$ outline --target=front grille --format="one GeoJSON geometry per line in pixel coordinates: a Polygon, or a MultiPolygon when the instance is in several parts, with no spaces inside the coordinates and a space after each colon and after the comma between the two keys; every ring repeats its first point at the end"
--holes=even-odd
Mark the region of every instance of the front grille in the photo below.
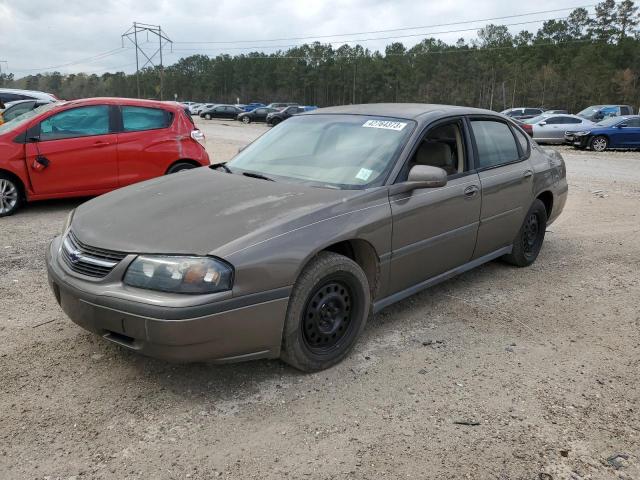
{"type": "Polygon", "coordinates": [[[70,230],[64,239],[61,251],[64,262],[72,271],[92,277],[101,278],[107,275],[120,261],[126,257],[127,253],[118,252],[89,246],[79,241],[70,230]]]}

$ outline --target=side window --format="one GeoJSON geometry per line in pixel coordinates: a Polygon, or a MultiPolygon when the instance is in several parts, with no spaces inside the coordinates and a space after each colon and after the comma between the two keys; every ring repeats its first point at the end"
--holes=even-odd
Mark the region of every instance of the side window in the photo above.
{"type": "Polygon", "coordinates": [[[565,121],[564,123],[571,124],[578,124],[582,123],[582,120],[577,118],[569,117],[564,117],[565,121]]]}
{"type": "Polygon", "coordinates": [[[149,130],[166,128],[171,124],[172,116],[171,112],[160,109],[143,107],[129,106],[121,106],[123,125],[123,129],[125,132],[149,130]]]}
{"type": "Polygon", "coordinates": [[[564,117],[551,117],[546,119],[546,123],[550,125],[556,124],[560,124],[564,123],[563,118],[564,117]]]}
{"type": "Polygon", "coordinates": [[[255,111],[256,114],[260,114],[261,115],[266,113],[266,109],[262,108],[260,108],[255,111]]]}
{"type": "Polygon", "coordinates": [[[486,120],[472,120],[471,124],[476,143],[478,154],[479,168],[491,167],[512,162],[519,160],[519,153],[517,148],[515,139],[509,127],[504,123],[496,121],[486,120]]]}
{"type": "Polygon", "coordinates": [[[518,129],[514,128],[516,138],[520,145],[522,151],[526,156],[529,152],[529,141],[527,135],[522,132],[518,129]]]}
{"type": "Polygon", "coordinates": [[[2,116],[5,122],[9,121],[33,109],[34,107],[35,101],[27,101],[16,105],[8,111],[5,111],[2,116]]]}
{"type": "Polygon", "coordinates": [[[604,118],[618,115],[618,111],[619,111],[618,107],[604,107],[600,112],[606,117],[604,118]]]}
{"type": "Polygon", "coordinates": [[[622,106],[620,107],[621,115],[629,115],[631,114],[630,109],[628,106],[622,106]]]}
{"type": "Polygon", "coordinates": [[[422,140],[410,162],[407,171],[414,165],[426,165],[438,167],[444,169],[448,175],[454,175],[465,171],[465,158],[464,141],[461,128],[458,122],[438,126],[428,131],[422,140]]]}
{"type": "Polygon", "coordinates": [[[100,135],[109,133],[109,107],[105,105],[98,105],[96,106],[80,107],[64,111],[54,115],[42,121],[40,125],[40,141],[89,136],[100,135]]]}
{"type": "Polygon", "coordinates": [[[542,113],[542,110],[538,109],[524,109],[524,114],[527,115],[538,115],[542,113]]]}
{"type": "Polygon", "coordinates": [[[633,119],[629,119],[629,120],[625,122],[629,128],[640,128],[640,118],[635,118],[633,119]]]}
{"type": "Polygon", "coordinates": [[[24,99],[24,97],[20,95],[9,93],[1,93],[0,95],[0,99],[3,103],[7,103],[10,102],[24,99]]]}

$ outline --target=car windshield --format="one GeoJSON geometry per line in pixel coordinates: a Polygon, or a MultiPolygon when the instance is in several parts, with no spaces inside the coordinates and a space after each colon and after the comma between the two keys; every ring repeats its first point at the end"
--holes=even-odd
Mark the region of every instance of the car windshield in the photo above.
{"type": "Polygon", "coordinates": [[[297,116],[292,117],[271,130],[251,144],[226,165],[231,169],[260,174],[271,178],[278,177],[284,180],[306,183],[316,186],[347,189],[361,189],[382,184],[394,161],[415,126],[415,122],[404,119],[355,115],[322,114],[297,116]]]}
{"type": "Polygon", "coordinates": [[[579,112],[578,115],[591,115],[595,113],[604,107],[601,105],[597,105],[595,106],[587,107],[587,108],[579,112]]]}
{"type": "Polygon", "coordinates": [[[606,127],[613,126],[621,122],[626,120],[625,118],[621,117],[610,117],[596,123],[598,124],[596,125],[606,127]]]}
{"type": "Polygon", "coordinates": [[[33,118],[51,109],[57,105],[57,103],[48,103],[37,108],[29,111],[1,125],[0,126],[0,135],[5,133],[16,129],[23,125],[33,118]]]}

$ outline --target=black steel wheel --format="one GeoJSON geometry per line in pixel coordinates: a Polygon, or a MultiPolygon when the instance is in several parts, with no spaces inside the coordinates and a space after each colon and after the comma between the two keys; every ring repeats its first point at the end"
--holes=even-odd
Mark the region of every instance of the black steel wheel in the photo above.
{"type": "Polygon", "coordinates": [[[544,203],[540,200],[536,198],[526,215],[522,225],[514,242],[512,248],[512,253],[503,257],[505,261],[514,265],[522,267],[531,265],[537,258],[544,242],[547,220],[547,212],[544,203]]]}
{"type": "Polygon", "coordinates": [[[316,288],[308,302],[302,318],[303,326],[303,338],[308,348],[314,352],[325,353],[336,347],[348,332],[351,325],[353,325],[352,318],[354,311],[352,307],[354,300],[352,292],[347,282],[336,279],[330,280],[316,288]]]}
{"type": "Polygon", "coordinates": [[[352,260],[344,256],[330,252],[322,252],[305,267],[294,286],[289,302],[283,335],[281,358],[292,366],[304,371],[317,371],[327,368],[343,359],[354,345],[365,325],[369,313],[371,300],[368,281],[362,269],[352,260]]]}

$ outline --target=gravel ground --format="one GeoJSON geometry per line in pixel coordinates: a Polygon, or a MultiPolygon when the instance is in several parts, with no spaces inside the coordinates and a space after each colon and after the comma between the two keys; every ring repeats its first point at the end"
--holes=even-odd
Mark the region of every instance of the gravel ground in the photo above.
{"type": "MultiPolygon", "coordinates": [[[[397,304],[375,316],[352,354],[338,366],[317,374],[302,374],[274,360],[225,366],[169,364],[135,355],[81,330],[64,316],[47,287],[43,257],[47,242],[58,233],[66,215],[80,200],[35,203],[13,217],[0,219],[0,479],[154,478],[315,479],[441,478],[446,479],[640,479],[640,310],[640,151],[597,154],[560,148],[567,162],[571,193],[562,217],[550,228],[541,255],[532,267],[520,270],[495,261],[397,304]]],[[[203,126],[214,161],[225,161],[241,146],[266,130],[263,126],[210,121],[203,126]]]]}

